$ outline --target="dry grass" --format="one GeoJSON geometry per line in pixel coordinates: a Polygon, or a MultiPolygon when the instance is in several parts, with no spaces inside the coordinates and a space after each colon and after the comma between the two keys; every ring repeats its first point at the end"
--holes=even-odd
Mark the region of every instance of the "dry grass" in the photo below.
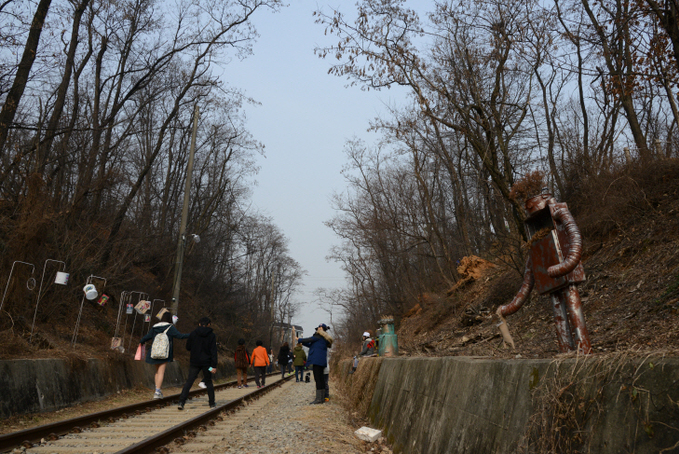
{"type": "Polygon", "coordinates": [[[596,452],[598,448],[590,437],[592,433],[598,433],[609,406],[621,403],[627,407],[626,417],[634,431],[619,430],[615,433],[631,446],[638,442],[638,435],[645,433],[651,438],[663,431],[666,438],[677,440],[676,429],[654,422],[653,412],[666,403],[676,406],[669,394],[653,396],[638,383],[644,371],[655,367],[662,368],[663,358],[677,356],[677,350],[658,351],[650,353],[634,348],[626,351],[594,356],[563,355],[552,362],[553,374],[537,383],[533,391],[534,411],[526,431],[526,440],[520,451],[527,453],[585,453],[596,452]],[[576,358],[575,364],[565,360],[576,358]]]}
{"type": "Polygon", "coordinates": [[[339,401],[335,401],[335,396],[331,401],[323,405],[310,405],[303,407],[301,411],[297,412],[293,418],[302,423],[310,430],[320,430],[318,435],[322,437],[324,449],[338,453],[360,453],[365,452],[365,443],[355,437],[354,432],[358,427],[354,428],[349,416],[339,401]],[[318,421],[323,421],[322,428],[318,428],[318,421]]]}
{"type": "Polygon", "coordinates": [[[344,397],[345,401],[345,408],[353,409],[356,417],[363,420],[367,419],[369,408],[377,382],[377,378],[383,359],[378,357],[372,357],[368,358],[361,358],[357,370],[352,374],[344,373],[344,370],[348,370],[351,366],[351,360],[341,362],[338,368],[333,369],[340,370],[340,374],[335,374],[340,392],[344,397]]]}

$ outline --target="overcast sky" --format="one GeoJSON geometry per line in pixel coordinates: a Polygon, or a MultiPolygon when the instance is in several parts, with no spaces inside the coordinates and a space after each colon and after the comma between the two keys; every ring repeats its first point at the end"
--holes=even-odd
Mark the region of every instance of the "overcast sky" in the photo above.
{"type": "MultiPolygon", "coordinates": [[[[327,74],[332,61],[319,59],[313,52],[314,48],[332,43],[334,38],[324,36],[324,26],[315,23],[312,14],[317,7],[317,3],[297,0],[277,14],[266,12],[258,14],[253,21],[261,36],[254,46],[254,54],[243,61],[233,61],[226,67],[223,76],[226,83],[243,90],[262,105],[246,107],[248,127],[255,138],[266,146],[266,157],[258,159],[260,169],[252,201],[257,210],[273,219],[289,240],[290,255],[309,273],[304,279],[303,292],[295,299],[305,304],[293,322],[303,327],[308,336],[319,323],[330,324],[330,315],[314,303],[313,290],[319,287],[329,288],[342,287],[346,282],[338,264],[328,263],[325,259],[333,245],[340,241],[323,223],[334,215],[330,202],[333,191],[341,191],[346,187],[340,172],[345,162],[343,151],[345,141],[355,136],[373,144],[379,137],[367,131],[371,119],[387,111],[386,105],[403,102],[404,93],[393,90],[365,92],[356,87],[345,88],[347,81],[327,74]]],[[[343,8],[355,9],[352,2],[345,2],[343,8]]]]}

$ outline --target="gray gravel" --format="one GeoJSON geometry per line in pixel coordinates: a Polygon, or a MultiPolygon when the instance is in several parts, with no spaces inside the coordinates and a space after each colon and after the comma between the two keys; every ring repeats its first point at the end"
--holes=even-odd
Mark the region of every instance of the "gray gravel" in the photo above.
{"type": "Polygon", "coordinates": [[[315,383],[296,383],[294,379],[284,385],[280,391],[275,391],[262,398],[261,405],[252,405],[252,409],[241,410],[245,419],[240,425],[232,429],[223,442],[216,447],[215,452],[221,453],[276,454],[344,453],[349,454],[365,452],[363,443],[353,435],[355,429],[346,422],[346,413],[339,405],[332,401],[319,405],[308,405],[315,397],[315,383]]]}

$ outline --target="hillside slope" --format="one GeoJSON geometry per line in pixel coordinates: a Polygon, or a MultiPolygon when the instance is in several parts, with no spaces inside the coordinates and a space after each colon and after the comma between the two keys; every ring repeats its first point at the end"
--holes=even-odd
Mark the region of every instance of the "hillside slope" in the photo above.
{"type": "MultiPolygon", "coordinates": [[[[662,161],[649,168],[634,171],[629,169],[597,179],[584,187],[567,202],[574,214],[584,238],[583,262],[587,278],[579,287],[586,321],[595,354],[619,351],[679,351],[679,164],[675,161],[662,161]]],[[[447,295],[423,295],[412,310],[402,319],[397,331],[401,353],[416,356],[474,355],[506,357],[548,358],[559,354],[555,333],[553,312],[548,297],[538,295],[535,291],[520,311],[506,319],[516,345],[515,352],[504,346],[496,325],[498,320],[493,314],[499,305],[509,303],[520,287],[523,277],[518,271],[476,258],[466,258],[459,272],[466,277],[447,295]]]]}

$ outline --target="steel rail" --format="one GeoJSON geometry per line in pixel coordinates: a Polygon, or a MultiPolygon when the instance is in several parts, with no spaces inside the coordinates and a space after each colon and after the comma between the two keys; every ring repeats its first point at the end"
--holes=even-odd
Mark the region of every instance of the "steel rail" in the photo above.
{"type": "MultiPolygon", "coordinates": [[[[65,435],[75,428],[84,428],[93,424],[118,418],[138,415],[144,412],[155,410],[172,404],[177,401],[179,394],[174,394],[169,396],[115,408],[31,428],[6,434],[0,435],[0,452],[5,452],[21,445],[25,442],[34,443],[40,442],[42,438],[65,435]]],[[[238,382],[234,380],[214,386],[215,391],[235,386],[238,382]]],[[[191,398],[207,394],[207,389],[197,389],[188,393],[191,398]]],[[[261,389],[245,395],[244,397],[256,395],[261,389]]],[[[277,375],[279,373],[272,373],[267,376],[277,375]]]]}
{"type": "Polygon", "coordinates": [[[173,442],[176,438],[183,436],[186,432],[198,427],[217,417],[221,412],[234,409],[241,405],[249,398],[257,397],[278,387],[288,380],[292,378],[292,374],[278,381],[263,387],[236,399],[186,421],[119,451],[117,451],[113,454],[147,454],[156,453],[155,449],[173,442]]]}

